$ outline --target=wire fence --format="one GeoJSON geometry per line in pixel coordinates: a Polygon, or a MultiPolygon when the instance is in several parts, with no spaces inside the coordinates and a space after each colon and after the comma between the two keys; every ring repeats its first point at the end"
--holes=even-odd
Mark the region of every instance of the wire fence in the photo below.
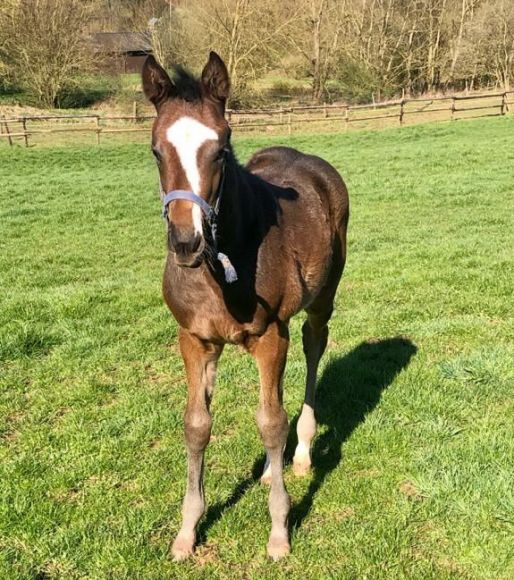
{"type": "MultiPolygon", "coordinates": [[[[361,105],[331,104],[298,106],[262,109],[238,110],[227,110],[226,116],[235,132],[245,134],[265,133],[290,135],[296,132],[340,132],[355,128],[377,128],[394,125],[405,125],[423,122],[506,115],[513,104],[514,90],[504,92],[461,96],[457,95],[416,99],[405,99],[361,105]]],[[[141,114],[135,102],[131,115],[109,115],[91,114],[0,117],[0,141],[4,140],[12,146],[18,143],[27,147],[49,141],[58,141],[75,142],[87,137],[98,144],[105,140],[124,135],[136,140],[135,136],[148,137],[155,116],[151,114],[141,114]]]]}

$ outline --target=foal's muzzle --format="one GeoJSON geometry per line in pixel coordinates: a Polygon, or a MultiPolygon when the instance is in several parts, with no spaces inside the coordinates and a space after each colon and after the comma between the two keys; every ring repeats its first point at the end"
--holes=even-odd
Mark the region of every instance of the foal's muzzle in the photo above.
{"type": "Polygon", "coordinates": [[[175,258],[177,265],[185,267],[198,267],[202,261],[202,257],[205,246],[205,242],[203,236],[190,228],[185,228],[177,226],[170,221],[168,228],[168,244],[169,250],[175,253],[175,258]]]}

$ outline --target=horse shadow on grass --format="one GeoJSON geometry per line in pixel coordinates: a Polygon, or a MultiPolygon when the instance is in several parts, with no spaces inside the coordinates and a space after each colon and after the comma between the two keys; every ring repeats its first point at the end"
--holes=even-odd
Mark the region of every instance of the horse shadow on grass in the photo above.
{"type": "MultiPolygon", "coordinates": [[[[417,347],[408,339],[401,336],[364,342],[345,355],[338,358],[333,357],[327,365],[318,381],[316,397],[316,416],[319,426],[326,426],[324,432],[315,438],[312,450],[312,469],[309,486],[300,502],[293,505],[289,515],[289,530],[291,534],[301,526],[311,509],[316,495],[329,474],[338,466],[342,458],[341,448],[343,444],[379,403],[382,394],[402,370],[406,368],[417,351],[417,347]]],[[[209,507],[198,531],[199,544],[205,543],[209,529],[220,519],[225,511],[235,505],[258,480],[262,472],[265,458],[264,454],[255,461],[250,476],[240,481],[226,500],[209,507]]],[[[285,463],[290,464],[297,443],[296,428],[299,417],[299,412],[291,422],[285,453],[285,463]]]]}

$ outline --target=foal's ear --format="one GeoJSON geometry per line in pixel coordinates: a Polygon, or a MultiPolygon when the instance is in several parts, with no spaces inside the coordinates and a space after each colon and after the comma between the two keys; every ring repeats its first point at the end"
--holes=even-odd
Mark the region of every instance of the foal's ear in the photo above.
{"type": "Polygon", "coordinates": [[[230,91],[230,83],[228,71],[225,64],[219,55],[216,52],[210,51],[209,59],[202,72],[201,79],[202,86],[207,96],[216,102],[220,103],[223,110],[230,91]]]}
{"type": "Polygon", "coordinates": [[[143,66],[142,73],[143,90],[147,98],[153,103],[158,111],[163,102],[173,95],[174,90],[174,86],[170,78],[164,69],[160,66],[151,54],[146,59],[143,66]]]}

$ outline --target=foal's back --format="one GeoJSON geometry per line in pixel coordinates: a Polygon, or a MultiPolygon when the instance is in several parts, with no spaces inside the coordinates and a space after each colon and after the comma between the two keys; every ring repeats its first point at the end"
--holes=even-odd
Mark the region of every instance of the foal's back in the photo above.
{"type": "Polygon", "coordinates": [[[335,229],[346,226],[348,220],[349,208],[348,193],[345,183],[335,168],[326,161],[319,157],[303,153],[290,147],[276,146],[260,150],[252,156],[247,165],[247,169],[267,181],[282,188],[292,188],[297,191],[305,211],[316,211],[318,202],[322,203],[322,210],[329,217],[330,225],[335,229]]]}

